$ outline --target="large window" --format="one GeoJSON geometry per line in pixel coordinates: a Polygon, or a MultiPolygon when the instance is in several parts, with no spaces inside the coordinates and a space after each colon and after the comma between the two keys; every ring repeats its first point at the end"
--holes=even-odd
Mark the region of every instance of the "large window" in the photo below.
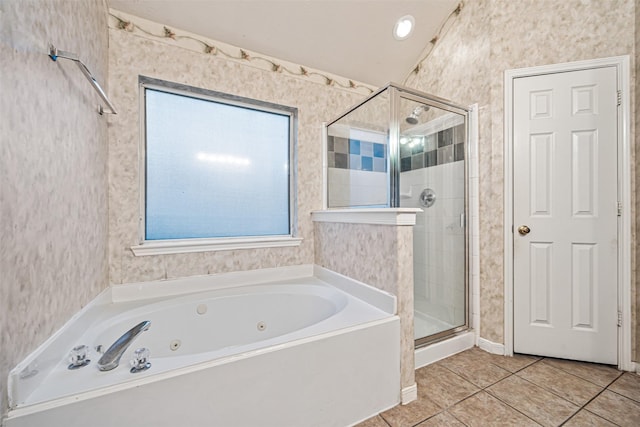
{"type": "Polygon", "coordinates": [[[276,236],[291,237],[295,234],[292,228],[294,213],[294,182],[292,173],[297,109],[147,78],[140,77],[144,125],[144,216],[141,231],[143,242],[191,239],[219,239],[276,236]]]}

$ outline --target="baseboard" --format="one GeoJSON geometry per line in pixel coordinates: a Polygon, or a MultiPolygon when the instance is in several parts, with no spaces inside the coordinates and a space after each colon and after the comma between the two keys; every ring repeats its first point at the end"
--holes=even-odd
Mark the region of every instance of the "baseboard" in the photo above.
{"type": "Polygon", "coordinates": [[[478,337],[477,342],[477,346],[482,349],[492,354],[505,355],[505,348],[504,344],[499,343],[495,343],[486,339],[478,337]]]}
{"type": "Polygon", "coordinates": [[[415,382],[414,384],[408,387],[403,388],[401,391],[401,405],[405,405],[413,401],[417,400],[417,385],[415,382]]]}
{"type": "Polygon", "coordinates": [[[414,362],[415,364],[415,369],[425,366],[473,347],[475,343],[475,333],[472,331],[468,331],[460,334],[448,339],[416,349],[414,362]]]}

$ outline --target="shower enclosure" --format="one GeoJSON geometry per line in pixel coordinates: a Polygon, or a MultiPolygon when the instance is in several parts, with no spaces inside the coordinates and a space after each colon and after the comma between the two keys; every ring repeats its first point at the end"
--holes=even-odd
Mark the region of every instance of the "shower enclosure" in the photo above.
{"type": "Polygon", "coordinates": [[[420,208],[414,228],[414,326],[416,347],[447,337],[468,328],[468,273],[467,190],[468,110],[447,100],[394,84],[389,84],[329,124],[326,129],[326,156],[327,208],[361,208],[404,207],[420,208]]]}

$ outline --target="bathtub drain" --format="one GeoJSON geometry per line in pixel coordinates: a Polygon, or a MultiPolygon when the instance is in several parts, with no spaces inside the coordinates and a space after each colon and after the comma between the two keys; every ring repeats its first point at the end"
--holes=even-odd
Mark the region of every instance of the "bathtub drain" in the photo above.
{"type": "Polygon", "coordinates": [[[257,328],[259,331],[263,331],[266,330],[266,323],[262,321],[261,321],[257,323],[257,328]]]}
{"type": "Polygon", "coordinates": [[[181,345],[181,341],[177,339],[171,341],[169,346],[170,348],[170,350],[175,351],[179,349],[181,345]]]}

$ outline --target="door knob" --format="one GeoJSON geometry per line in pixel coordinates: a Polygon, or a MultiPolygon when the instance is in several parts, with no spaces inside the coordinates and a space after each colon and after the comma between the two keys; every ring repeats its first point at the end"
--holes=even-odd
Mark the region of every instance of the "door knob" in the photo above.
{"type": "Polygon", "coordinates": [[[527,234],[531,231],[529,227],[525,225],[521,225],[523,226],[518,227],[518,230],[519,234],[523,235],[523,236],[527,234]]]}

